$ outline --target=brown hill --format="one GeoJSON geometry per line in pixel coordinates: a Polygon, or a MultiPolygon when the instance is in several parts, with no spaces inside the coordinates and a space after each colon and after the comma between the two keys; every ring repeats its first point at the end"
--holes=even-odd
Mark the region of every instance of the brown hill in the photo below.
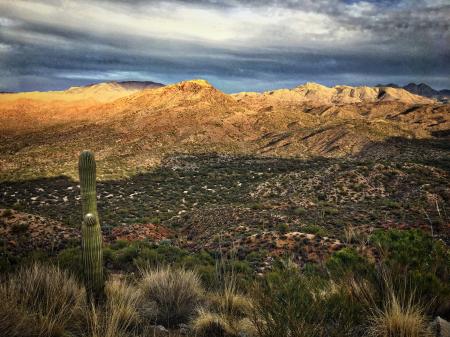
{"type": "Polygon", "coordinates": [[[261,93],[241,93],[229,95],[218,90],[204,80],[192,80],[161,87],[140,89],[115,83],[105,83],[58,92],[5,94],[0,95],[0,121],[1,129],[0,180],[63,174],[75,175],[73,163],[81,148],[90,148],[96,152],[105,176],[119,176],[150,167],[160,162],[162,157],[173,152],[204,152],[243,153],[305,157],[318,155],[339,156],[357,154],[370,144],[391,137],[416,138],[432,138],[436,135],[445,135],[450,128],[450,105],[412,94],[400,88],[382,88],[338,86],[330,88],[312,82],[292,89],[283,89],[261,93]]]}

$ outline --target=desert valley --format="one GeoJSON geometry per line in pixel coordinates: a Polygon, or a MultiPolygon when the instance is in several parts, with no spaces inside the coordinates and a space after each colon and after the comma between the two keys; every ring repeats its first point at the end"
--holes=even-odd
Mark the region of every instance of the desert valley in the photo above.
{"type": "MultiPolygon", "coordinates": [[[[274,336],[285,329],[286,336],[360,335],[367,325],[359,319],[368,316],[363,301],[349,306],[347,312],[337,320],[326,318],[361,296],[347,282],[372,282],[373,286],[398,282],[376,277],[380,262],[387,270],[409,274],[431,318],[450,314],[449,256],[450,232],[450,140],[450,107],[445,94],[425,97],[394,86],[360,87],[340,86],[328,87],[315,83],[307,83],[290,89],[226,94],[204,80],[190,80],[168,85],[151,82],[106,82],[60,91],[0,94],[0,199],[1,269],[6,273],[32,261],[51,261],[66,270],[80,274],[81,255],[79,244],[82,219],[78,159],[80,152],[89,148],[95,155],[97,170],[97,200],[103,235],[105,267],[110,278],[128,278],[146,266],[170,266],[195,271],[204,286],[218,296],[208,302],[206,311],[190,321],[194,312],[171,314],[189,303],[178,304],[162,317],[153,311],[154,322],[146,333],[165,335],[191,334],[205,336],[274,336]],[[284,303],[273,303],[272,293],[299,291],[303,301],[314,292],[335,287],[337,293],[314,304],[294,303],[283,309],[284,303]],[[327,307],[326,316],[288,318],[306,305],[311,313],[327,307]],[[256,295],[252,294],[252,283],[265,276],[269,278],[256,295]],[[288,284],[270,283],[270,277],[287,279],[288,284]],[[257,300],[254,304],[240,293],[249,291],[257,300]],[[303,324],[301,331],[292,334],[292,324],[303,324]],[[298,271],[293,274],[283,261],[294,264],[298,271]],[[311,283],[314,278],[322,279],[319,288],[311,283]],[[233,296],[227,304],[222,296],[233,296]],[[270,313],[273,323],[264,321],[270,313]]],[[[124,321],[127,329],[141,330],[137,314],[124,321]]],[[[374,291],[372,301],[382,301],[383,295],[374,291]]],[[[197,295],[188,301],[204,301],[197,295]]]]}

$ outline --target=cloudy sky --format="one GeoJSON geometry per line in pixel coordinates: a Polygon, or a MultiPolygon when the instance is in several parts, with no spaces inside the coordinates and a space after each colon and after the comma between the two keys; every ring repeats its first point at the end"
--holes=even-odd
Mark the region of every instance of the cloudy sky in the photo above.
{"type": "Polygon", "coordinates": [[[0,91],[17,91],[63,89],[70,86],[110,80],[148,80],[167,83],[196,78],[205,78],[217,87],[227,92],[262,90],[284,87],[293,87],[308,81],[325,84],[372,85],[392,82],[404,85],[409,82],[426,82],[439,89],[450,88],[450,0],[229,0],[166,1],[122,0],[0,0],[0,91]]]}

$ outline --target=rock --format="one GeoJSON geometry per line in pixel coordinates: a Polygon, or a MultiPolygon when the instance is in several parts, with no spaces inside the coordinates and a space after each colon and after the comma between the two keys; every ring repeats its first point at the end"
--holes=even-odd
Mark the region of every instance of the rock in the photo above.
{"type": "Polygon", "coordinates": [[[182,323],[180,324],[179,325],[179,334],[183,335],[187,335],[189,333],[189,329],[188,325],[182,323]]]}
{"type": "Polygon", "coordinates": [[[449,322],[438,316],[432,323],[431,325],[432,329],[435,334],[436,337],[450,337],[450,322],[449,322]]]}
{"type": "Polygon", "coordinates": [[[165,327],[161,325],[157,325],[155,328],[155,330],[159,331],[157,332],[168,334],[169,332],[165,327]]]}

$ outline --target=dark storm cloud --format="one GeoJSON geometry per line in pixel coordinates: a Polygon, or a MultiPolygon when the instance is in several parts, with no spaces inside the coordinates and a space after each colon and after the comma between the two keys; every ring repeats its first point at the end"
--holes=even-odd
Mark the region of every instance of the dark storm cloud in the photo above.
{"type": "Polygon", "coordinates": [[[393,82],[426,81],[438,87],[450,87],[450,5],[438,0],[418,1],[352,1],[348,0],[222,1],[203,0],[195,1],[127,1],[123,0],[72,1],[49,0],[45,1],[19,1],[0,5],[0,90],[19,90],[52,89],[105,80],[150,80],[170,82],[197,77],[207,78],[220,88],[228,91],[272,89],[283,86],[293,86],[306,81],[316,81],[326,84],[364,84],[373,85],[380,82],[393,82]]]}

